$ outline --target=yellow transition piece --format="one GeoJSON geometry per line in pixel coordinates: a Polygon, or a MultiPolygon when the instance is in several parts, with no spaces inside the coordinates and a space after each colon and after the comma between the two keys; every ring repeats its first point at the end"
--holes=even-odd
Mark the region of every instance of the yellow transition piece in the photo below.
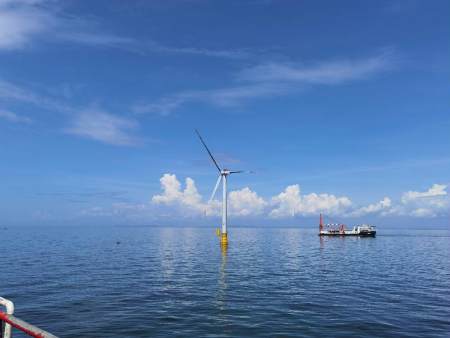
{"type": "Polygon", "coordinates": [[[221,245],[226,245],[228,244],[227,233],[222,233],[220,237],[220,241],[221,245]]]}

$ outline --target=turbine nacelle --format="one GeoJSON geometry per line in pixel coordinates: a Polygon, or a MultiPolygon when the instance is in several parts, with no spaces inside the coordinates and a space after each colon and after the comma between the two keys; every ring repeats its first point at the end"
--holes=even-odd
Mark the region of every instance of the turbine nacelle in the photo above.
{"type": "MultiPolygon", "coordinates": [[[[244,173],[247,171],[240,170],[236,171],[225,169],[221,169],[219,173],[219,175],[217,181],[210,198],[208,202],[209,204],[214,198],[221,181],[226,177],[232,174],[240,173],[244,173]]],[[[226,189],[226,187],[223,188],[226,189]]]]}
{"type": "Polygon", "coordinates": [[[228,175],[236,173],[243,173],[247,171],[239,170],[235,171],[226,169],[222,169],[221,171],[220,169],[220,175],[228,175]]]}

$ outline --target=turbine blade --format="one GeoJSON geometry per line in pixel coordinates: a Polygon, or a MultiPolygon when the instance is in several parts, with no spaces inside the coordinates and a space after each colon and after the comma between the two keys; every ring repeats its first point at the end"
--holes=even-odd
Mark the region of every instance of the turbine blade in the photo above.
{"type": "Polygon", "coordinates": [[[213,199],[215,195],[222,178],[222,174],[221,176],[220,174],[217,180],[216,184],[209,200],[208,203],[210,203],[213,199]]]}
{"type": "Polygon", "coordinates": [[[195,131],[203,145],[217,168],[220,173],[221,171],[221,169],[211,153],[203,139],[197,129],[195,129],[195,131]]]}
{"type": "Polygon", "coordinates": [[[236,171],[232,171],[228,172],[231,174],[238,173],[247,173],[252,174],[256,172],[252,171],[242,170],[238,170],[236,171]]]}

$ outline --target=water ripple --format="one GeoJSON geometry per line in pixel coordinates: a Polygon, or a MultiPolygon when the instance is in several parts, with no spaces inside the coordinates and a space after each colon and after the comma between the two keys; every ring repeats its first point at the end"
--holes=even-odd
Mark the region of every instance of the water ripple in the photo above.
{"type": "Polygon", "coordinates": [[[297,229],[269,229],[239,228],[231,230],[229,250],[222,252],[212,229],[196,228],[25,228],[2,230],[2,251],[0,262],[3,267],[0,294],[15,301],[17,315],[62,337],[155,337],[178,336],[239,337],[257,336],[265,337],[448,337],[450,330],[450,251],[448,231],[417,231],[401,234],[385,232],[374,238],[319,238],[314,231],[297,229]]]}

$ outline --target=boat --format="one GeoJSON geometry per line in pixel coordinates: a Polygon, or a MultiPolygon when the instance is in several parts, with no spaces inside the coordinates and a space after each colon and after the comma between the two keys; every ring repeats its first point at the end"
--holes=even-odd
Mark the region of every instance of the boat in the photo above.
{"type": "Polygon", "coordinates": [[[339,223],[323,224],[323,217],[320,213],[319,230],[319,236],[348,236],[371,237],[376,237],[376,227],[368,224],[362,224],[354,226],[351,230],[346,229],[346,225],[339,223]]]}

